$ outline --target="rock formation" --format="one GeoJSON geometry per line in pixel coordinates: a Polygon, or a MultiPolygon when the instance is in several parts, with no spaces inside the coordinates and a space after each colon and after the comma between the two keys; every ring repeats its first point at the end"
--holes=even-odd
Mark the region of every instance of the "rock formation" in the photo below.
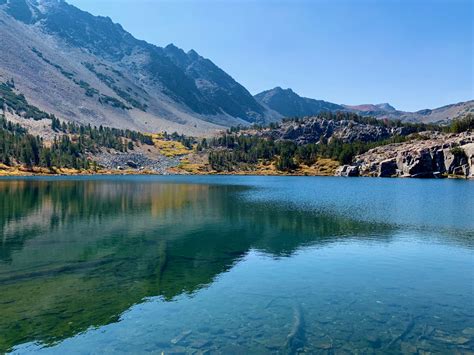
{"type": "Polygon", "coordinates": [[[384,126],[358,122],[349,119],[343,120],[334,120],[316,116],[314,117],[306,117],[302,120],[293,120],[282,122],[278,129],[263,132],[262,135],[270,137],[276,140],[280,139],[293,141],[299,145],[318,142],[322,139],[339,139],[346,143],[351,143],[356,141],[367,142],[377,141],[387,139],[394,136],[407,135],[411,133],[410,127],[394,127],[390,128],[384,126]]]}
{"type": "Polygon", "coordinates": [[[420,139],[407,142],[387,145],[378,147],[356,157],[353,165],[343,166],[337,170],[336,175],[341,176],[357,176],[400,177],[428,178],[453,176],[469,178],[474,178],[474,133],[467,132],[459,134],[448,134],[424,132],[420,139]]]}

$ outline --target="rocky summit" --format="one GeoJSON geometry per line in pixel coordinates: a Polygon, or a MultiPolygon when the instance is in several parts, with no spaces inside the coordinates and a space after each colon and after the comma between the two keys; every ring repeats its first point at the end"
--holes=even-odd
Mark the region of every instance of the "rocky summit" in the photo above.
{"type": "Polygon", "coordinates": [[[283,89],[280,87],[276,87],[276,88],[262,92],[256,95],[255,98],[260,104],[278,113],[283,117],[299,117],[319,114],[322,112],[330,112],[345,111],[345,107],[333,103],[321,100],[317,100],[300,96],[291,89],[283,89]]]}

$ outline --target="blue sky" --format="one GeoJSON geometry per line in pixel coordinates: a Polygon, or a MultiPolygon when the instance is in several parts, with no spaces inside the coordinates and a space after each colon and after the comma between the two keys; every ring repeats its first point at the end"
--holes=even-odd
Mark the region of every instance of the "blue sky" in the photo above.
{"type": "Polygon", "coordinates": [[[352,104],[389,102],[399,109],[410,111],[441,106],[474,98],[474,59],[473,55],[474,27],[474,0],[241,0],[68,0],[68,2],[96,15],[109,16],[138,38],[162,46],[172,43],[186,50],[193,49],[214,62],[247,88],[253,94],[277,86],[290,87],[300,95],[339,103],[352,104]]]}

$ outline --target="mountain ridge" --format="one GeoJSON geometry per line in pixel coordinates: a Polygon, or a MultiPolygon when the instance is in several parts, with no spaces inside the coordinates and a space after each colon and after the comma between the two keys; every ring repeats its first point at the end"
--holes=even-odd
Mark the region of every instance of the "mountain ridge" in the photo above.
{"type": "Polygon", "coordinates": [[[280,87],[275,87],[274,89],[268,90],[260,93],[254,96],[259,103],[279,113],[284,117],[299,116],[309,116],[318,114],[324,111],[330,111],[332,112],[340,110],[344,110],[344,107],[326,101],[313,99],[302,97],[297,94],[291,89],[283,89],[280,87]]]}
{"type": "Polygon", "coordinates": [[[111,116],[117,117],[117,125],[147,131],[171,129],[186,133],[205,132],[239,124],[263,123],[273,116],[253,98],[246,89],[211,61],[199,55],[193,50],[185,53],[186,65],[173,56],[173,48],[169,46],[162,48],[135,38],[108,17],[94,16],[75,7],[62,0],[0,0],[1,41],[0,50],[10,54],[0,57],[0,79],[4,81],[14,78],[26,95],[36,92],[36,104],[64,119],[85,123],[110,124],[111,116]],[[46,87],[46,92],[53,91],[54,87],[60,87],[63,94],[59,96],[62,104],[42,95],[39,83],[46,87]],[[19,55],[20,51],[24,67],[20,69],[15,66],[19,55]],[[41,75],[56,70],[62,74],[51,79],[51,75],[41,75]],[[83,89],[89,94],[84,99],[83,89]],[[92,98],[100,102],[91,103],[92,98]]]}
{"type": "Polygon", "coordinates": [[[427,109],[411,112],[398,110],[389,103],[353,105],[338,104],[325,101],[308,98],[300,96],[291,89],[283,89],[280,87],[276,87],[259,93],[253,96],[263,105],[285,117],[300,117],[311,116],[323,112],[353,112],[361,115],[370,116],[380,119],[395,119],[407,122],[440,123],[446,122],[463,116],[469,113],[474,113],[474,100],[447,105],[432,109],[427,109]]]}
{"type": "Polygon", "coordinates": [[[13,78],[20,91],[36,106],[64,120],[87,124],[113,126],[146,132],[171,131],[199,136],[237,125],[265,124],[294,116],[309,116],[324,112],[350,111],[383,119],[399,119],[403,121],[436,122],[450,120],[474,111],[474,101],[449,105],[433,110],[422,110],[412,113],[397,110],[388,103],[351,106],[298,96],[293,90],[279,87],[252,96],[244,86],[210,60],[200,55],[193,49],[186,52],[172,44],[161,47],[136,38],[109,17],[91,15],[62,0],[0,0],[0,83],[13,78]]]}

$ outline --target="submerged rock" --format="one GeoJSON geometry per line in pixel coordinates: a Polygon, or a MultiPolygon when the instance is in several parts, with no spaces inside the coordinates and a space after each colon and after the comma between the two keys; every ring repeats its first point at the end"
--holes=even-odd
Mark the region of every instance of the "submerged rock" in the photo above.
{"type": "Polygon", "coordinates": [[[374,335],[368,335],[366,338],[369,343],[370,343],[372,347],[376,348],[380,348],[382,344],[381,340],[378,336],[374,335]]]}
{"type": "Polygon", "coordinates": [[[403,354],[417,354],[418,352],[418,351],[417,347],[412,344],[405,342],[403,342],[399,345],[401,346],[401,350],[403,354]]]}
{"type": "Polygon", "coordinates": [[[459,345],[463,345],[469,343],[470,341],[470,339],[463,337],[462,336],[458,337],[447,335],[435,335],[437,336],[433,337],[434,340],[449,344],[459,345]]]}
{"type": "Polygon", "coordinates": [[[328,350],[332,349],[333,348],[333,344],[331,342],[327,341],[323,341],[315,344],[315,347],[319,349],[328,350]]]}
{"type": "Polygon", "coordinates": [[[204,340],[198,340],[191,342],[190,346],[193,348],[200,349],[201,349],[210,345],[212,341],[203,339],[204,340]]]}
{"type": "Polygon", "coordinates": [[[466,328],[462,331],[462,334],[469,336],[474,337],[474,328],[470,327],[466,328]]]}
{"type": "Polygon", "coordinates": [[[293,307],[293,323],[285,344],[285,351],[290,354],[295,354],[300,346],[304,345],[305,336],[303,315],[301,306],[298,304],[293,307]]]}
{"type": "Polygon", "coordinates": [[[193,332],[189,330],[183,332],[176,337],[171,340],[171,343],[174,345],[178,344],[184,340],[186,338],[193,332]]]}

